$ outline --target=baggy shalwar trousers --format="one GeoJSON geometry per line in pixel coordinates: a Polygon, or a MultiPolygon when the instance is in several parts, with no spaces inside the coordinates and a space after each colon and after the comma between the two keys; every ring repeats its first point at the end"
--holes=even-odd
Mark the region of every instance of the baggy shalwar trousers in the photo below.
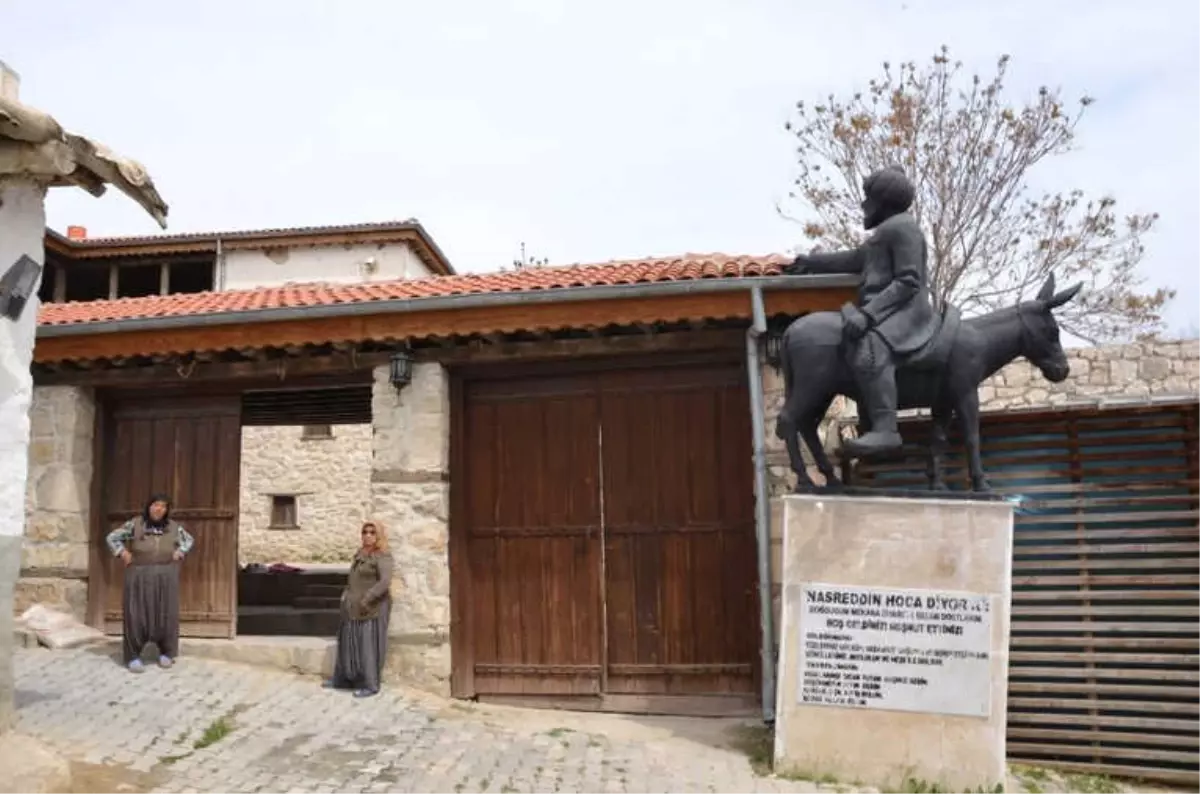
{"type": "Polygon", "coordinates": [[[151,565],[132,565],[126,568],[123,592],[123,656],[126,664],[139,657],[147,642],[155,642],[160,654],[174,659],[178,654],[180,625],[179,614],[180,568],[177,563],[151,565]]]}

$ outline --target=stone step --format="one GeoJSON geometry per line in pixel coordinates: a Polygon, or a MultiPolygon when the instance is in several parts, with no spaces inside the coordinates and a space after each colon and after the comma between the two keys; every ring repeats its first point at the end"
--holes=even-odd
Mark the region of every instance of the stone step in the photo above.
{"type": "MultiPolygon", "coordinates": [[[[337,643],[331,638],[300,636],[240,636],[234,639],[180,638],[180,654],[184,661],[189,657],[203,658],[275,669],[307,675],[326,677],[332,675],[337,643]]],[[[106,637],[106,642],[89,650],[106,654],[119,661],[121,650],[121,637],[106,637]]],[[[153,656],[147,656],[147,661],[153,661],[153,656]]]]}
{"type": "Polygon", "coordinates": [[[348,580],[348,571],[344,570],[318,571],[307,570],[295,575],[303,588],[318,585],[335,586],[340,589],[345,586],[348,580]]]}
{"type": "Polygon", "coordinates": [[[306,595],[294,599],[293,603],[293,607],[297,609],[336,609],[340,608],[340,595],[327,596],[323,595],[306,595]]]}
{"type": "Polygon", "coordinates": [[[238,576],[238,606],[267,607],[289,607],[297,597],[312,595],[339,595],[346,584],[348,576],[345,570],[310,571],[273,573],[241,571],[238,576]],[[317,592],[310,592],[310,588],[323,588],[317,592]]]}
{"type": "Polygon", "coordinates": [[[346,584],[341,584],[306,584],[303,588],[303,595],[317,597],[331,597],[338,600],[346,584]]]}
{"type": "Polygon", "coordinates": [[[181,654],[230,662],[246,664],[283,670],[308,675],[327,677],[332,675],[337,643],[332,638],[303,636],[244,636],[233,640],[219,639],[195,639],[185,638],[181,640],[181,654]]]}
{"type": "Polygon", "coordinates": [[[237,635],[264,636],[278,636],[282,635],[332,638],[336,635],[340,622],[340,610],[336,608],[317,608],[299,609],[284,607],[241,607],[238,612],[237,635]]]}

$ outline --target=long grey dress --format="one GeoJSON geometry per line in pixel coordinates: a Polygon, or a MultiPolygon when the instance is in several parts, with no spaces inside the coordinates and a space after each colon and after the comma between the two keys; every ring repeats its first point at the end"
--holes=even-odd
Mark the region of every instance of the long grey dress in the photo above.
{"type": "Polygon", "coordinates": [[[107,545],[116,554],[128,549],[132,555],[131,564],[125,569],[122,599],[123,625],[123,659],[126,664],[140,657],[146,643],[155,642],[161,655],[173,659],[178,655],[180,627],[180,565],[172,556],[177,551],[190,552],[194,540],[176,521],[168,520],[158,527],[148,525],[140,515],[107,535],[107,545]]]}
{"type": "Polygon", "coordinates": [[[352,563],[347,587],[343,593],[341,602],[342,616],[337,638],[337,652],[332,684],[335,688],[362,688],[373,692],[379,690],[386,655],[388,628],[391,604],[389,591],[394,562],[388,552],[367,553],[359,549],[352,563]]]}

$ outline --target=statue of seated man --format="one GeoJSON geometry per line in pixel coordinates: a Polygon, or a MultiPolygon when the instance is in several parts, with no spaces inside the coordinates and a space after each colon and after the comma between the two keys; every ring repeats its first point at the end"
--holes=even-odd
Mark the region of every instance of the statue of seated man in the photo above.
{"type": "Polygon", "coordinates": [[[932,339],[941,325],[932,305],[928,282],[926,241],[916,220],[908,211],[915,198],[915,187],[899,166],[892,166],[872,173],[863,182],[864,227],[874,232],[861,247],[843,252],[801,255],[783,269],[787,274],[831,273],[862,275],[856,304],[848,303],[842,307],[844,345],[859,395],[860,413],[869,419],[869,432],[845,444],[844,452],[855,459],[895,450],[903,444],[897,428],[896,369],[932,339]]]}

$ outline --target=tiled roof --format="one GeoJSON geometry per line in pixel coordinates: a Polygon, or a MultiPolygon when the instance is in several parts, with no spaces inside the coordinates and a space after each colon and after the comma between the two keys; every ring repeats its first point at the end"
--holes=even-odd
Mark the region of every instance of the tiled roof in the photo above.
{"type": "Polygon", "coordinates": [[[344,242],[393,242],[404,240],[412,245],[416,254],[438,275],[453,275],[455,271],[445,255],[418,220],[411,218],[405,220],[357,224],[257,229],[216,232],[202,232],[144,236],[69,238],[51,229],[46,230],[47,245],[70,259],[89,259],[119,256],[144,256],[215,252],[222,246],[232,249],[259,249],[274,246],[326,245],[344,242]]]}
{"type": "Polygon", "coordinates": [[[516,271],[431,277],[422,279],[352,284],[305,283],[255,289],[84,302],[43,304],[39,314],[39,326],[55,326],[171,316],[190,316],[280,308],[296,308],[472,294],[554,290],[578,287],[627,285],[687,280],[773,275],[780,273],[780,266],[788,260],[784,255],[754,256],[729,256],[721,254],[689,254],[678,257],[610,262],[601,264],[541,267],[516,271]]]}

